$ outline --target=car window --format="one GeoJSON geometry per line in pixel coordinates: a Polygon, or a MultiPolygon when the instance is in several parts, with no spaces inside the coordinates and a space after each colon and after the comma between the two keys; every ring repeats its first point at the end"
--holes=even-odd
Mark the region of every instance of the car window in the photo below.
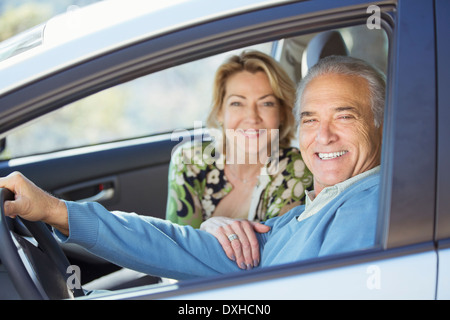
{"type": "MultiPolygon", "coordinates": [[[[281,40],[277,43],[277,47],[273,50],[275,57],[282,65],[294,81],[299,82],[302,78],[304,73],[302,72],[305,65],[304,56],[308,50],[308,45],[311,41],[325,32],[338,32],[344,41],[348,51],[348,55],[365,60],[379,69],[387,75],[388,71],[388,66],[389,40],[386,31],[381,28],[370,28],[366,25],[361,25],[322,31],[317,33],[302,35],[281,40]]],[[[373,274],[370,280],[375,279],[374,283],[367,281],[367,286],[369,289],[378,288],[377,278],[379,270],[375,267],[366,269],[370,277],[373,274]]],[[[382,240],[376,237],[374,245],[376,247],[380,244],[382,240]]],[[[341,231],[343,232],[342,237],[346,237],[344,227],[341,231]]],[[[298,147],[298,141],[294,141],[292,144],[298,147]]]]}
{"type": "MultiPolygon", "coordinates": [[[[175,130],[193,128],[196,121],[204,121],[210,107],[212,92],[212,84],[215,71],[225,58],[234,52],[228,52],[167,69],[102,91],[70,104],[57,111],[52,113],[16,130],[7,136],[5,149],[0,156],[3,160],[73,148],[93,145],[175,131],[175,130]]],[[[272,43],[265,43],[255,46],[249,47],[269,54],[272,49],[272,43]]]]}

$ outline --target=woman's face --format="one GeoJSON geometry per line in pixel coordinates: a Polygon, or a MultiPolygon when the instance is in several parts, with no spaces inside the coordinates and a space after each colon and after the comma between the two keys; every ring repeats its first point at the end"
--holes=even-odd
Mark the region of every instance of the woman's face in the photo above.
{"type": "Polygon", "coordinates": [[[267,154],[267,147],[277,147],[278,139],[278,131],[280,123],[280,103],[274,94],[267,75],[263,72],[251,73],[247,71],[242,71],[229,77],[225,86],[225,93],[219,118],[224,127],[227,139],[227,159],[230,152],[236,152],[237,159],[238,163],[247,163],[259,155],[267,154]]]}

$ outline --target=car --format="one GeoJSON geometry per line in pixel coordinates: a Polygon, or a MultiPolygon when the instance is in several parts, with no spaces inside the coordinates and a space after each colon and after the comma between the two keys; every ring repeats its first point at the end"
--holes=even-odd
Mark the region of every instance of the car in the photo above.
{"type": "MultiPolygon", "coordinates": [[[[294,81],[298,82],[308,68],[325,55],[346,54],[366,60],[386,73],[387,81],[379,209],[376,246],[370,249],[323,257],[239,273],[176,282],[146,275],[126,287],[109,282],[107,291],[87,296],[50,295],[42,288],[57,276],[52,272],[35,274],[33,267],[36,257],[26,257],[26,250],[17,245],[26,268],[12,270],[9,263],[15,253],[5,250],[5,242],[1,243],[0,299],[33,298],[115,299],[246,300],[291,299],[450,299],[450,170],[448,164],[450,149],[450,108],[450,70],[449,59],[450,3],[445,0],[348,0],[274,1],[236,0],[213,2],[205,0],[154,2],[130,0],[125,1],[104,1],[68,12],[0,45],[0,130],[1,146],[0,177],[19,170],[44,190],[61,198],[74,201],[97,201],[110,210],[121,210],[164,218],[167,195],[167,174],[172,151],[181,141],[208,138],[202,121],[209,107],[212,77],[218,65],[231,53],[253,48],[266,52],[279,61],[294,81]],[[22,278],[30,279],[25,287],[16,284],[22,278]],[[29,295],[31,288],[40,288],[35,295],[29,295]]],[[[66,285],[84,285],[123,270],[75,245],[60,245],[71,267],[65,276],[79,275],[78,280],[66,285]]],[[[240,310],[224,304],[220,314],[270,312],[270,305],[260,305],[255,302],[240,310]]],[[[32,236],[18,220],[14,222],[14,238],[34,243],[32,236]]],[[[180,312],[189,313],[188,305],[180,312]]]]}

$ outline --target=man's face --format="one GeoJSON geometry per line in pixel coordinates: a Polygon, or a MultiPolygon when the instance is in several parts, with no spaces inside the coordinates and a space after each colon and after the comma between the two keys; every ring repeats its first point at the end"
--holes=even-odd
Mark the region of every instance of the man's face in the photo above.
{"type": "Polygon", "coordinates": [[[314,176],[314,186],[316,195],[325,187],[334,185],[377,166],[380,162],[382,128],[375,128],[373,113],[370,106],[369,90],[367,80],[357,76],[334,74],[326,74],[315,78],[305,87],[301,102],[299,139],[301,153],[306,164],[314,176]]]}

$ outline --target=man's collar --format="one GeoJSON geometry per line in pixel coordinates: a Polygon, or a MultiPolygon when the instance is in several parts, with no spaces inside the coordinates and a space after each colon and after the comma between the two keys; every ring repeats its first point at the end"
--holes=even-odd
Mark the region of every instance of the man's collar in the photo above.
{"type": "MultiPolygon", "coordinates": [[[[336,184],[337,185],[327,187],[322,190],[322,192],[326,189],[336,189],[339,193],[343,191],[355,183],[371,175],[378,173],[380,170],[380,165],[357,175],[341,182],[336,184]]],[[[311,202],[315,199],[316,195],[314,190],[311,191],[305,190],[306,195],[306,205],[308,205],[307,202],[311,202]]]]}
{"type": "Polygon", "coordinates": [[[316,198],[314,191],[305,191],[306,195],[305,200],[305,209],[303,213],[298,217],[298,221],[301,221],[313,215],[318,212],[326,205],[332,200],[345,190],[354,184],[369,176],[376,174],[380,171],[380,165],[374,168],[353,177],[337,184],[336,185],[327,187],[322,190],[316,198]]]}

